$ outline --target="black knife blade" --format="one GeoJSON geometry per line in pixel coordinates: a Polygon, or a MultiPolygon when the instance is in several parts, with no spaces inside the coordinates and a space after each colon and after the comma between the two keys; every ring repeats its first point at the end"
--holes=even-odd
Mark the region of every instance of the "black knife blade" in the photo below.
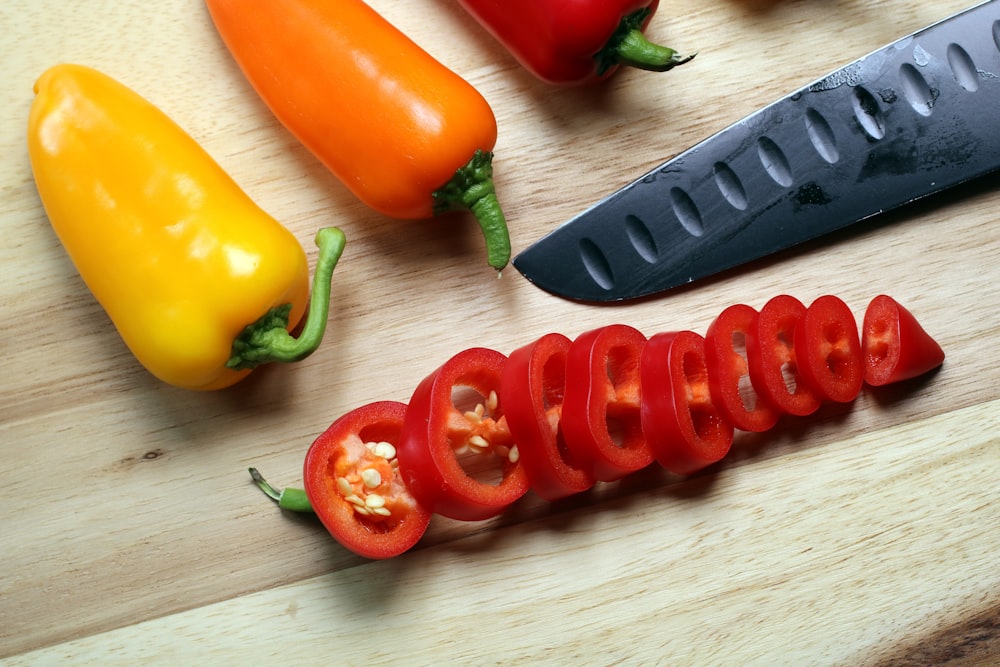
{"type": "Polygon", "coordinates": [[[885,46],[763,108],[664,163],[567,222],[518,255],[512,264],[531,282],[551,293],[574,300],[604,302],[642,297],[685,284],[793,246],[975,178],[1000,168],[1000,0],[989,0],[885,46]]]}

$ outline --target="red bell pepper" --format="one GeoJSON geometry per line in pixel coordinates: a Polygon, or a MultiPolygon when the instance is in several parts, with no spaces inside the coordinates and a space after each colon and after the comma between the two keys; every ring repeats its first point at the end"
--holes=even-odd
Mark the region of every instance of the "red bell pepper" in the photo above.
{"type": "Polygon", "coordinates": [[[794,337],[795,355],[800,376],[821,399],[844,403],[853,401],[861,391],[864,373],[862,356],[857,324],[849,307],[840,299],[830,294],[818,298],[808,307],[796,326],[794,337]]]}
{"type": "Polygon", "coordinates": [[[640,403],[639,360],[646,336],[628,325],[615,324],[588,331],[574,340],[567,354],[566,385],[562,417],[562,428],[567,445],[580,466],[597,480],[613,481],[650,464],[654,460],[641,430],[640,403]]]}
{"type": "Polygon", "coordinates": [[[864,381],[871,386],[878,386],[910,379],[928,372],[941,365],[946,357],[941,347],[923,328],[909,311],[889,296],[881,295],[871,301],[864,316],[862,327],[862,346],[864,358],[864,381]]]}
{"type": "Polygon", "coordinates": [[[597,480],[612,481],[655,460],[675,474],[688,475],[720,461],[730,450],[736,429],[764,430],[783,413],[808,415],[824,400],[851,401],[860,390],[859,376],[876,385],[908,379],[941,365],[945,354],[904,307],[884,295],[869,303],[859,341],[855,317],[840,299],[824,295],[808,306],[785,294],[768,301],[759,312],[741,303],[723,311],[710,327],[707,338],[690,331],[660,333],[647,339],[638,331],[620,323],[588,331],[572,341],[560,334],[548,334],[506,356],[490,349],[470,348],[454,356],[420,383],[407,406],[391,402],[362,407],[337,420],[310,448],[305,464],[306,494],[293,490],[275,491],[252,469],[254,480],[284,509],[304,511],[313,507],[332,534],[348,548],[375,559],[401,553],[420,540],[433,511],[461,521],[495,517],[530,489],[551,501],[587,489],[597,480]],[[753,408],[744,403],[746,375],[758,394],[753,408]]]}
{"type": "Polygon", "coordinates": [[[800,416],[810,415],[819,408],[822,399],[802,380],[793,343],[797,324],[805,313],[806,307],[796,298],[786,295],[780,295],[769,300],[759,312],[751,327],[750,334],[746,340],[751,382],[755,390],[777,409],[784,413],[800,416]]]}
{"type": "Polygon", "coordinates": [[[728,453],[734,438],[734,427],[718,409],[710,390],[703,337],[690,331],[655,334],[646,343],[641,356],[642,428],[649,446],[657,461],[666,469],[676,474],[687,475],[719,461],[728,453]]]}
{"type": "Polygon", "coordinates": [[[334,538],[351,551],[368,558],[379,559],[397,555],[411,548],[425,532],[432,513],[415,500],[401,479],[397,470],[396,445],[399,441],[406,408],[405,404],[387,401],[374,403],[355,409],[337,420],[313,442],[307,453],[304,465],[304,490],[315,513],[334,538]]]}
{"type": "Polygon", "coordinates": [[[550,333],[510,354],[503,373],[500,394],[508,427],[518,447],[520,462],[524,468],[530,488],[544,499],[552,501],[589,489],[594,483],[594,479],[576,465],[566,445],[561,427],[565,387],[567,354],[571,344],[570,339],[562,334],[550,333]]]}
{"type": "Polygon", "coordinates": [[[528,491],[527,478],[505,418],[500,400],[502,374],[507,358],[501,353],[483,348],[471,348],[457,354],[421,382],[411,397],[398,447],[400,470],[404,481],[418,501],[433,512],[458,520],[483,520],[499,514],[528,491]],[[489,478],[499,476],[499,481],[489,478]]]}
{"type": "Polygon", "coordinates": [[[528,70],[543,81],[563,85],[575,85],[603,80],[623,65],[654,71],[666,71],[691,60],[694,56],[682,56],[672,49],[649,42],[642,32],[657,9],[660,0],[458,0],[460,4],[528,70]]]}
{"type": "Polygon", "coordinates": [[[724,309],[708,328],[705,338],[705,354],[711,395],[720,413],[738,429],[753,432],[762,432],[774,427],[781,414],[763,397],[755,391],[750,380],[746,348],[746,341],[757,313],[756,309],[744,304],[735,304],[724,309]]]}

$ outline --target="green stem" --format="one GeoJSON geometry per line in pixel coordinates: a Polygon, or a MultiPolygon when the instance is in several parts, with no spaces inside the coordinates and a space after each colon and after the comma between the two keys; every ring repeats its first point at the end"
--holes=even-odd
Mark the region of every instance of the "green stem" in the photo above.
{"type": "Polygon", "coordinates": [[[287,488],[279,492],[267,482],[256,468],[250,467],[249,472],[253,480],[264,493],[278,504],[279,508],[291,511],[305,513],[314,512],[311,504],[304,490],[300,489],[287,488]]]}
{"type": "Polygon", "coordinates": [[[502,270],[509,262],[511,253],[510,239],[505,217],[495,193],[492,168],[492,152],[477,150],[468,163],[457,170],[450,181],[432,194],[435,201],[434,212],[438,214],[453,210],[471,210],[481,228],[486,242],[488,264],[498,271],[502,270]]]}
{"type": "Polygon", "coordinates": [[[317,349],[322,341],[328,321],[332,274],[343,252],[346,242],[343,232],[334,227],[320,229],[316,237],[319,254],[314,274],[306,323],[299,337],[295,339],[287,330],[291,303],[273,308],[251,325],[247,326],[233,342],[231,356],[225,366],[235,370],[251,369],[268,362],[295,362],[305,358],[317,349]]]}
{"type": "Polygon", "coordinates": [[[603,49],[595,55],[598,65],[598,75],[602,75],[614,66],[623,65],[630,66],[645,70],[660,72],[667,71],[677,66],[688,62],[694,58],[696,54],[685,56],[678,53],[673,49],[650,42],[640,29],[651,11],[646,7],[623,18],[617,29],[603,49]]]}

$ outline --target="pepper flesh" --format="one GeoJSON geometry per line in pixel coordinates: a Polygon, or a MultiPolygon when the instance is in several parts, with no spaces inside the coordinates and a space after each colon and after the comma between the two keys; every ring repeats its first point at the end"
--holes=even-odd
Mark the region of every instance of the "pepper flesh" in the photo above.
{"type": "Polygon", "coordinates": [[[683,56],[672,49],[649,42],[642,32],[657,9],[660,0],[458,0],[460,4],[529,71],[541,80],[557,85],[577,85],[601,81],[610,77],[622,64],[652,71],[666,71],[691,60],[694,56],[683,56]]]}
{"type": "Polygon", "coordinates": [[[62,64],[49,69],[37,80],[28,124],[28,147],[36,185],[51,224],[88,288],[104,308],[132,353],[153,375],[170,384],[189,389],[207,390],[225,388],[244,378],[254,366],[272,359],[266,349],[282,347],[286,361],[304,356],[318,345],[326,323],[329,276],[343,249],[343,234],[333,227],[316,236],[325,246],[323,271],[317,270],[316,308],[312,345],[298,348],[287,332],[303,319],[309,294],[308,265],[304,249],[287,229],[259,208],[192,138],[153,104],[107,75],[85,66],[62,64]],[[258,321],[270,327],[263,347],[250,344],[249,359],[228,366],[236,339],[247,330],[259,331],[258,321]]]}
{"type": "Polygon", "coordinates": [[[562,426],[567,445],[582,468],[596,479],[603,481],[613,481],[650,464],[654,457],[641,430],[640,411],[641,398],[639,375],[639,360],[646,339],[638,330],[622,324],[604,326],[584,333],[573,341],[567,356],[566,391],[563,407],[562,426]]]}
{"type": "Polygon", "coordinates": [[[559,333],[549,333],[530,344],[517,349],[510,354],[504,368],[501,385],[501,396],[508,427],[518,447],[520,464],[524,467],[530,489],[544,499],[552,501],[590,489],[595,481],[591,475],[577,466],[572,454],[566,446],[562,425],[563,400],[565,395],[567,354],[571,344],[570,339],[559,333]]]}
{"type": "Polygon", "coordinates": [[[335,539],[355,553],[373,559],[389,558],[406,551],[420,540],[428,526],[432,514],[416,501],[399,476],[395,454],[407,406],[399,402],[381,401],[356,408],[335,421],[311,445],[305,458],[303,476],[306,496],[319,519],[335,539]]]}
{"type": "Polygon", "coordinates": [[[769,300],[759,311],[750,328],[750,334],[746,340],[751,382],[758,394],[783,413],[804,417],[814,412],[820,407],[821,399],[807,383],[802,381],[794,343],[796,327],[807,308],[797,299],[789,295],[779,295],[769,300]]]}
{"type": "Polygon", "coordinates": [[[735,304],[723,310],[710,325],[705,336],[705,355],[711,394],[720,412],[739,429],[752,432],[763,432],[773,427],[780,418],[780,413],[762,396],[753,390],[749,377],[749,368],[746,353],[746,340],[758,311],[745,304],[735,304]]]}
{"type": "Polygon", "coordinates": [[[205,0],[215,26],[242,72],[278,120],[363,202],[383,214],[400,219],[422,219],[453,209],[470,209],[475,215],[485,235],[489,264],[500,271],[509,261],[510,245],[505,219],[497,200],[492,178],[492,153],[497,137],[497,123],[490,105],[474,87],[432,57],[361,0],[288,0],[284,2],[250,2],[246,0],[205,0]]]}
{"type": "Polygon", "coordinates": [[[734,438],[734,426],[717,408],[711,393],[705,356],[704,337],[691,331],[659,333],[649,338],[641,356],[642,427],[655,458],[666,469],[676,474],[688,475],[719,461],[728,453],[734,438]]]}
{"type": "Polygon", "coordinates": [[[861,391],[863,380],[863,361],[857,324],[848,306],[836,296],[824,295],[812,302],[798,322],[794,337],[795,353],[801,377],[821,399],[844,403],[853,401],[861,391]]]}
{"type": "Polygon", "coordinates": [[[946,357],[941,347],[924,329],[909,310],[887,295],[879,295],[870,302],[863,317],[861,345],[864,357],[864,381],[871,386],[880,386],[917,377],[941,365],[946,357]]]}
{"type": "Polygon", "coordinates": [[[506,357],[501,353],[484,348],[470,348],[454,356],[422,381],[411,396],[398,449],[400,469],[404,482],[421,504],[436,513],[458,520],[481,520],[496,516],[528,491],[528,482],[505,418],[499,396],[506,357]],[[502,479],[494,483],[479,478],[475,471],[469,472],[459,459],[467,454],[479,463],[499,464],[502,479]],[[455,405],[456,395],[464,389],[470,390],[483,399],[472,409],[455,405]]]}

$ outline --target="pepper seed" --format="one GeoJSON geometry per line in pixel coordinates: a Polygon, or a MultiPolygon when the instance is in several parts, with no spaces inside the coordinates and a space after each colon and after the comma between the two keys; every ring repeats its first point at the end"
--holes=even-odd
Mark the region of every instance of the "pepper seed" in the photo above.
{"type": "Polygon", "coordinates": [[[364,484],[367,488],[372,489],[379,487],[382,482],[381,474],[374,468],[367,468],[361,472],[361,477],[364,484]]]}
{"type": "Polygon", "coordinates": [[[382,442],[375,443],[371,450],[372,453],[385,459],[391,461],[395,459],[397,454],[396,448],[391,443],[382,441],[382,442]]]}

